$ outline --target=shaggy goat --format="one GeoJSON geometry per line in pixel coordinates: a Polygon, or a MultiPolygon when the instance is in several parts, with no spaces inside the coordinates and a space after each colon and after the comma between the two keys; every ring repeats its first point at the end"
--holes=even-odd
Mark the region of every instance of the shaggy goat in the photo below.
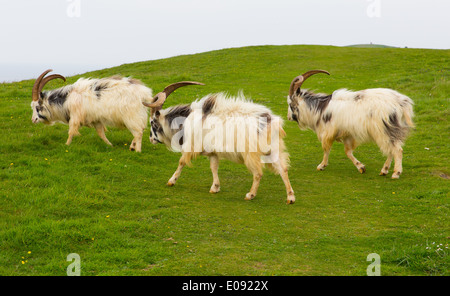
{"type": "Polygon", "coordinates": [[[200,84],[195,82],[182,82],[170,85],[155,97],[153,104],[144,104],[151,108],[151,130],[150,140],[153,144],[163,143],[172,150],[183,152],[178,167],[168,182],[168,186],[173,186],[179,177],[184,166],[199,155],[204,155],[209,157],[213,180],[210,192],[217,193],[220,189],[218,170],[219,159],[226,159],[239,163],[243,163],[253,175],[253,183],[250,191],[245,195],[245,200],[252,200],[256,195],[265,165],[281,176],[287,190],[287,204],[295,203],[295,196],[288,177],[288,168],[289,156],[285,148],[283,140],[285,133],[282,127],[282,120],[265,107],[247,100],[241,95],[235,98],[231,98],[222,93],[208,95],[190,104],[180,105],[161,110],[167,96],[178,87],[193,84],[200,84]]]}
{"type": "Polygon", "coordinates": [[[38,77],[33,87],[31,107],[33,111],[32,122],[37,123],[42,122],[48,124],[52,124],[56,122],[61,122],[69,125],[69,135],[66,145],[70,145],[74,136],[79,134],[78,129],[82,126],[94,127],[102,140],[108,145],[112,145],[105,135],[106,126],[117,127],[121,128],[125,127],[133,134],[134,138],[129,148],[141,153],[141,147],[143,132],[147,125],[148,111],[141,103],[152,99],[152,90],[143,85],[139,80],[116,76],[100,79],[87,79],[81,78],[73,84],[58,89],[42,92],[45,84],[51,80],[59,78],[65,81],[65,77],[56,74],[45,77],[51,70],[47,70],[38,77]]]}
{"type": "Polygon", "coordinates": [[[319,73],[330,74],[326,71],[320,70],[313,70],[297,77],[291,82],[288,100],[289,107],[287,116],[289,120],[296,121],[301,129],[310,129],[314,131],[321,142],[324,153],[323,161],[318,165],[317,170],[323,170],[328,164],[328,159],[331,147],[334,141],[340,141],[344,143],[345,153],[361,173],[365,173],[365,166],[353,156],[353,150],[360,144],[366,142],[375,142],[387,157],[386,161],[379,175],[387,175],[393,158],[395,161],[394,172],[391,178],[398,179],[402,171],[402,157],[403,151],[402,146],[410,130],[414,125],[412,121],[413,113],[413,101],[408,97],[393,90],[381,88],[363,90],[354,92],[343,89],[336,90],[330,95],[313,93],[307,90],[300,89],[303,82],[312,75],[319,73]]]}

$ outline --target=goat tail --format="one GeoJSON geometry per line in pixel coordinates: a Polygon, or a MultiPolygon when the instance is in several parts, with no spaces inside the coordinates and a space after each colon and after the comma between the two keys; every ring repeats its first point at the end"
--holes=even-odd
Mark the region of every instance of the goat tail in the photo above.
{"type": "Polygon", "coordinates": [[[415,128],[415,125],[412,119],[413,115],[414,117],[412,102],[409,98],[409,100],[404,103],[406,103],[402,108],[402,112],[403,118],[408,128],[412,129],[415,128]]]}
{"type": "Polygon", "coordinates": [[[199,154],[200,153],[192,152],[183,152],[182,156],[185,163],[188,167],[192,167],[192,162],[193,158],[195,160],[199,154]]]}
{"type": "Polygon", "coordinates": [[[413,121],[412,120],[412,114],[413,116],[412,112],[409,112],[409,110],[403,110],[403,116],[405,120],[405,121],[409,128],[415,128],[415,125],[413,121]]]}
{"type": "Polygon", "coordinates": [[[282,127],[280,125],[279,131],[279,135],[280,139],[282,139],[286,137],[286,133],[282,127]]]}

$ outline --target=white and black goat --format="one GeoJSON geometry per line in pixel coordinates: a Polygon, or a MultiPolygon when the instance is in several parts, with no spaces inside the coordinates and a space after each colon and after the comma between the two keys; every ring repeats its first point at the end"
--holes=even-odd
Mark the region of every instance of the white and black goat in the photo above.
{"type": "Polygon", "coordinates": [[[59,78],[65,80],[64,76],[56,74],[45,77],[51,70],[47,70],[38,77],[33,86],[31,107],[33,111],[32,122],[37,123],[42,122],[48,124],[52,124],[56,122],[61,122],[69,125],[69,136],[66,144],[70,146],[73,136],[79,135],[78,129],[82,126],[94,127],[102,140],[109,145],[112,145],[106,137],[105,132],[107,126],[111,127],[126,128],[133,134],[134,138],[130,146],[130,150],[140,152],[143,133],[147,125],[148,115],[148,109],[141,104],[152,100],[152,90],[144,85],[139,80],[117,76],[100,79],[87,79],[81,78],[73,84],[58,89],[41,92],[48,81],[59,78]]]}
{"type": "Polygon", "coordinates": [[[153,144],[163,143],[172,150],[182,152],[178,167],[168,182],[168,186],[173,186],[179,177],[184,166],[199,155],[204,155],[209,157],[213,180],[210,192],[217,193],[221,189],[218,174],[219,159],[226,159],[239,163],[243,163],[253,175],[253,183],[250,191],[245,195],[245,200],[252,200],[256,196],[265,165],[281,176],[286,188],[288,205],[295,202],[295,196],[288,177],[289,156],[286,150],[283,140],[285,133],[282,127],[283,121],[266,107],[249,101],[241,94],[236,97],[228,97],[222,93],[208,95],[189,104],[173,106],[163,110],[161,109],[168,95],[177,88],[185,85],[200,84],[195,82],[180,82],[169,86],[156,96],[152,104],[144,104],[151,108],[151,130],[150,140],[153,144]]]}
{"type": "Polygon", "coordinates": [[[334,141],[344,142],[345,153],[361,173],[365,173],[365,166],[353,156],[354,149],[360,144],[367,142],[375,142],[387,157],[385,164],[381,170],[380,175],[387,175],[393,158],[395,162],[392,178],[398,179],[402,171],[402,159],[403,151],[402,147],[409,132],[414,126],[412,119],[413,115],[413,102],[410,98],[391,89],[380,88],[374,89],[367,89],[354,92],[346,89],[335,90],[331,95],[314,93],[310,91],[300,89],[303,82],[312,75],[319,73],[324,73],[330,75],[327,71],[319,70],[313,70],[297,77],[291,82],[288,100],[288,119],[297,122],[301,129],[310,129],[314,131],[321,142],[324,153],[323,161],[318,165],[317,170],[323,170],[328,164],[328,159],[331,147],[334,141]]]}

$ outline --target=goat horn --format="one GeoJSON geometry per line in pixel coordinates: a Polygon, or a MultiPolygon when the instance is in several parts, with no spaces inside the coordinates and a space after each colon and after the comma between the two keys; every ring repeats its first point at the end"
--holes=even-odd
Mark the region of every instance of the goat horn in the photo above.
{"type": "Polygon", "coordinates": [[[167,97],[165,93],[164,92],[160,92],[153,98],[154,102],[155,103],[150,103],[142,102],[146,107],[153,108],[161,109],[161,108],[165,101],[167,97]]]}
{"type": "Polygon", "coordinates": [[[163,91],[163,92],[158,93],[154,98],[154,103],[151,103],[151,104],[143,102],[144,105],[150,108],[156,108],[160,109],[169,95],[177,89],[184,86],[191,85],[204,85],[203,83],[188,81],[181,81],[183,82],[178,82],[170,85],[166,87],[163,91]]]}
{"type": "Polygon", "coordinates": [[[39,100],[39,96],[40,92],[39,87],[41,83],[41,82],[45,75],[54,70],[50,69],[48,69],[39,76],[36,80],[33,86],[32,95],[32,97],[33,101],[37,101],[39,100]]]}
{"type": "Polygon", "coordinates": [[[296,92],[301,86],[305,80],[311,76],[319,73],[323,73],[329,75],[330,75],[330,73],[324,70],[311,70],[313,71],[309,71],[299,76],[298,76],[291,82],[289,94],[290,97],[294,95],[296,92]]]}
{"type": "Polygon", "coordinates": [[[59,74],[54,74],[44,78],[41,82],[39,88],[39,93],[40,93],[47,83],[52,80],[60,78],[59,79],[65,80],[63,81],[65,82],[66,80],[67,79],[63,76],[59,74]]]}

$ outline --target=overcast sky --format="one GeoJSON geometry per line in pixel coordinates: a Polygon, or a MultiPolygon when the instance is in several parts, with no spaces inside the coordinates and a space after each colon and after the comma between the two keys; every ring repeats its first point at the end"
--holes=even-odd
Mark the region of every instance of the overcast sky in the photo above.
{"type": "Polygon", "coordinates": [[[128,63],[227,48],[254,45],[314,44],[342,46],[365,43],[385,44],[390,46],[446,49],[450,49],[450,0],[444,0],[157,0],[147,0],[0,0],[0,81],[10,81],[33,78],[49,67],[67,76],[92,70],[128,63]]]}

